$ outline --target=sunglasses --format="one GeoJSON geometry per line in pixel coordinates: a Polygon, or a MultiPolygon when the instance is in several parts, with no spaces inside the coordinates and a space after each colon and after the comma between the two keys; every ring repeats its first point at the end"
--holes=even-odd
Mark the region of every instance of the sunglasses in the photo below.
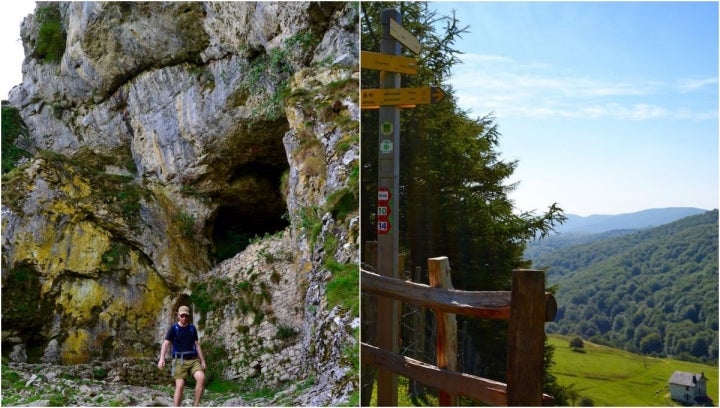
{"type": "Polygon", "coordinates": [[[187,314],[182,314],[181,313],[180,318],[187,318],[190,316],[187,314]]]}

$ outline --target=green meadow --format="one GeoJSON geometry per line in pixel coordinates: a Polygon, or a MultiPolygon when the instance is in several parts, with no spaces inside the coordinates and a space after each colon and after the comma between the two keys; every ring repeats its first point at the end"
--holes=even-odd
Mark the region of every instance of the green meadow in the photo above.
{"type": "MultiPolygon", "coordinates": [[[[557,377],[558,383],[564,386],[572,385],[578,393],[578,398],[573,402],[577,405],[582,397],[590,398],[595,406],[681,406],[670,399],[667,381],[674,371],[703,372],[708,379],[708,394],[716,407],[718,403],[718,367],[703,364],[674,360],[648,357],[584,341],[584,347],[579,351],[573,351],[569,346],[569,342],[574,336],[553,335],[548,335],[548,342],[555,347],[554,359],[555,363],[550,372],[557,377]]],[[[408,379],[399,376],[398,406],[437,406],[437,397],[428,394],[428,401],[414,400],[407,395],[408,379]]],[[[377,406],[376,391],[374,387],[370,406],[377,406]]]]}
{"type": "Polygon", "coordinates": [[[670,401],[667,381],[675,370],[699,373],[703,371],[708,380],[708,394],[716,407],[718,402],[718,367],[701,364],[668,359],[652,358],[584,341],[584,348],[579,351],[574,351],[568,346],[572,336],[548,335],[548,342],[555,347],[554,359],[555,363],[550,372],[557,377],[559,384],[566,386],[572,384],[580,397],[589,397],[596,406],[662,406],[681,405],[670,401]]]}

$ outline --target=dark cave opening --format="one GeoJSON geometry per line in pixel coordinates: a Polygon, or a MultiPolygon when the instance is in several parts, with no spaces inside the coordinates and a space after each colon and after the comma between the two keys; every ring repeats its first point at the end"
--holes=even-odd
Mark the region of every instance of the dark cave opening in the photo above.
{"type": "Polygon", "coordinates": [[[218,262],[230,258],[245,249],[253,238],[275,233],[283,230],[290,224],[286,216],[287,206],[281,191],[280,181],[282,175],[288,168],[287,162],[282,165],[272,165],[260,163],[246,163],[235,168],[228,182],[230,195],[223,198],[222,203],[215,212],[212,224],[212,240],[214,248],[212,256],[218,262]]]}
{"type": "Polygon", "coordinates": [[[248,162],[234,168],[229,182],[231,183],[236,180],[250,176],[259,179],[267,180],[271,182],[277,180],[277,184],[279,188],[279,181],[284,171],[288,169],[288,164],[282,165],[254,162],[248,162]]]}
{"type": "Polygon", "coordinates": [[[51,292],[43,300],[41,282],[41,274],[33,265],[21,264],[11,268],[9,271],[3,270],[2,305],[2,323],[3,333],[13,333],[12,337],[3,335],[2,344],[2,354],[5,359],[15,350],[15,346],[24,346],[28,363],[39,363],[49,339],[44,335],[48,332],[43,327],[45,321],[43,317],[52,314],[54,299],[51,292]]]}

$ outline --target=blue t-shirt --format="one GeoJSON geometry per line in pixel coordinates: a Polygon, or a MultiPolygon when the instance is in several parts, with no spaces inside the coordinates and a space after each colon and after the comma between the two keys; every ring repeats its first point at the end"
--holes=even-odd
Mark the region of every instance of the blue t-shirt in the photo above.
{"type": "Polygon", "coordinates": [[[189,324],[184,327],[176,323],[170,327],[164,339],[172,342],[173,346],[173,351],[172,349],[173,356],[177,353],[185,353],[183,358],[193,358],[198,356],[195,347],[195,343],[198,339],[197,331],[193,325],[189,324]]]}

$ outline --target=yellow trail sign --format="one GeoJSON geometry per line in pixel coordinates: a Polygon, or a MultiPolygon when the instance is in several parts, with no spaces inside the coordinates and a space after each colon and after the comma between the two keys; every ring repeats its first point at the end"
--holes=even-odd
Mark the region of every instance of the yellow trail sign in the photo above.
{"type": "Polygon", "coordinates": [[[440,87],[426,87],[424,88],[390,88],[368,89],[361,89],[361,109],[376,109],[380,106],[393,106],[427,104],[437,103],[444,99],[446,94],[440,87]]]}
{"type": "Polygon", "coordinates": [[[420,51],[421,45],[419,41],[408,31],[398,23],[390,18],[389,25],[390,23],[389,32],[390,36],[401,43],[403,45],[417,55],[420,51]]]}
{"type": "Polygon", "coordinates": [[[415,75],[417,72],[417,64],[415,59],[406,57],[365,51],[361,51],[361,60],[360,64],[361,68],[402,73],[415,75]]]}

